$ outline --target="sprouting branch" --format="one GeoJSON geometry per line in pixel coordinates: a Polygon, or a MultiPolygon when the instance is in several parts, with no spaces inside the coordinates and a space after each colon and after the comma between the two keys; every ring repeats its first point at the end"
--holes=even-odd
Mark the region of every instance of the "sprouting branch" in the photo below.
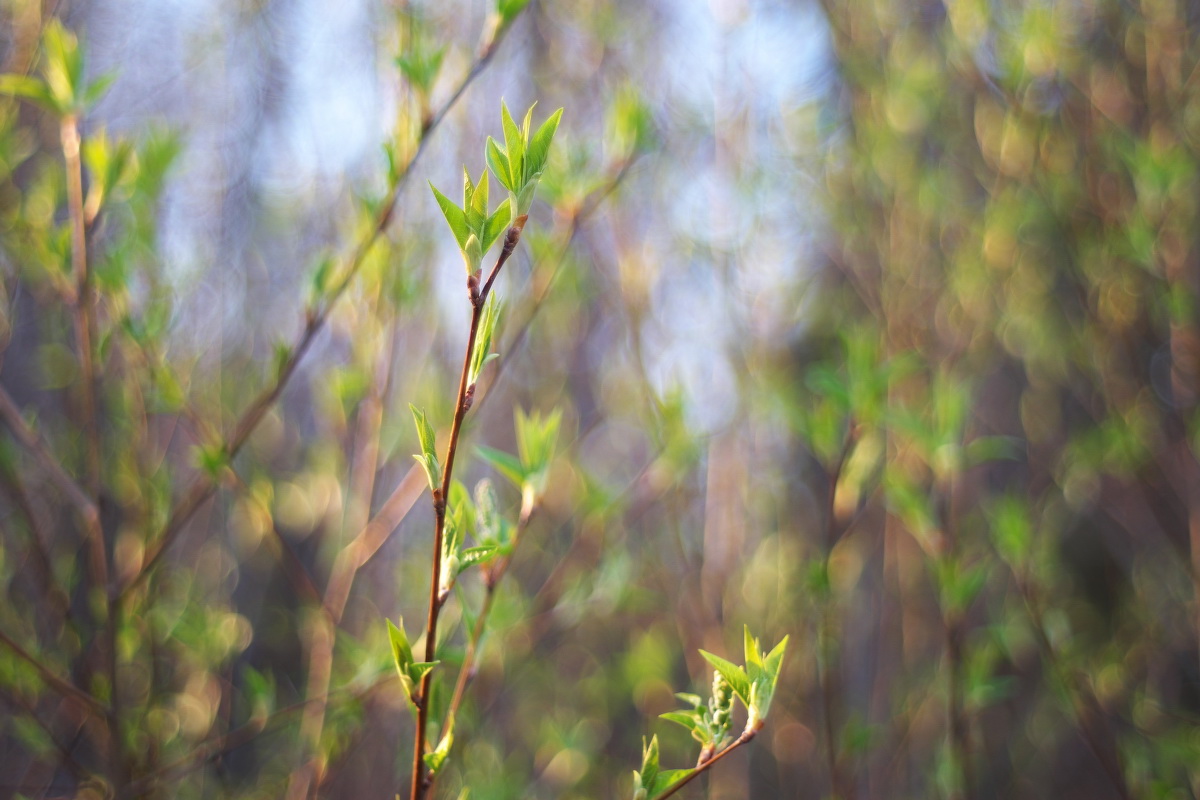
{"type": "MultiPolygon", "coordinates": [[[[300,336],[269,386],[262,390],[241,415],[224,446],[226,459],[232,460],[282,394],[300,362],[325,324],[331,311],[356,276],[372,247],[386,229],[392,218],[399,193],[411,175],[413,168],[425,150],[433,133],[464,92],[491,60],[497,48],[493,45],[482,52],[469,69],[454,92],[422,128],[419,142],[414,152],[395,177],[377,212],[372,225],[364,238],[349,256],[339,279],[325,296],[324,302],[315,299],[306,312],[306,323],[300,336]]],[[[206,473],[197,476],[174,507],[157,539],[149,546],[141,568],[122,590],[122,594],[129,592],[144,580],[198,509],[216,492],[217,484],[212,476],[206,473]]],[[[496,45],[507,29],[502,29],[497,35],[496,45]]]]}

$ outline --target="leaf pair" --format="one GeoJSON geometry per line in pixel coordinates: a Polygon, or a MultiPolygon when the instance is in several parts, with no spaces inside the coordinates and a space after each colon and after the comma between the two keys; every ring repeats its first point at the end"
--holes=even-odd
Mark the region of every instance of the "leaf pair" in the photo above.
{"type": "Polygon", "coordinates": [[[410,403],[410,408],[418,434],[420,446],[422,452],[413,456],[425,471],[431,491],[439,491],[442,477],[440,463],[437,456],[435,435],[432,427],[428,421],[425,412],[410,403]]]}
{"type": "Polygon", "coordinates": [[[515,421],[518,455],[486,447],[477,448],[480,456],[522,491],[523,512],[531,509],[545,491],[551,463],[554,456],[561,420],[561,411],[557,409],[545,416],[536,412],[529,416],[519,409],[515,413],[515,421]]]}
{"type": "Polygon", "coordinates": [[[509,225],[512,216],[510,202],[507,198],[492,214],[488,214],[488,172],[484,170],[477,183],[473,183],[464,165],[463,206],[455,204],[430,183],[430,187],[460,248],[469,274],[474,274],[480,269],[483,257],[509,225]]]}
{"type": "Polygon", "coordinates": [[[489,561],[502,551],[502,544],[490,535],[495,523],[491,518],[494,511],[494,498],[489,497],[491,490],[487,481],[481,481],[476,491],[479,502],[474,505],[465,487],[456,480],[451,487],[442,546],[441,573],[439,577],[439,595],[443,602],[452,589],[459,575],[472,566],[489,561]],[[477,546],[466,548],[462,547],[469,532],[480,542],[477,546]]]}
{"type": "Polygon", "coordinates": [[[528,214],[538,182],[548,160],[549,150],[561,118],[562,107],[555,112],[530,136],[533,106],[528,110],[521,127],[517,127],[506,106],[502,102],[503,147],[489,135],[485,152],[488,165],[499,181],[509,190],[517,219],[528,214]]]}
{"type": "Polygon", "coordinates": [[[389,639],[394,663],[408,699],[415,710],[418,703],[418,688],[422,680],[439,662],[415,662],[412,650],[403,626],[403,618],[398,626],[387,619],[389,639]]]}
{"type": "Polygon", "coordinates": [[[665,791],[692,771],[686,769],[664,770],[660,769],[658,737],[654,735],[648,744],[643,740],[642,770],[634,772],[634,789],[633,800],[647,800],[656,796],[665,791]]]}
{"type": "Polygon", "coordinates": [[[787,636],[769,653],[763,653],[759,648],[759,643],[746,626],[744,633],[745,665],[740,667],[711,653],[701,650],[701,654],[720,674],[749,711],[745,731],[756,731],[761,729],[766,719],[777,683],[788,640],[787,636]]]}

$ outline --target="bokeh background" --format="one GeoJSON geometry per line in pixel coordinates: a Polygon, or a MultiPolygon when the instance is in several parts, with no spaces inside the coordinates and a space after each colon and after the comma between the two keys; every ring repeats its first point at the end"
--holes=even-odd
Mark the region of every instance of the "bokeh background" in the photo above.
{"type": "MultiPolygon", "coordinates": [[[[657,717],[712,681],[698,648],[739,659],[744,624],[770,644],[790,634],[785,671],[765,732],[684,793],[713,798],[1194,798],[1200,795],[1200,329],[1200,43],[1200,6],[1186,0],[793,0],[532,0],[497,39],[482,70],[428,132],[495,32],[495,2],[79,2],[3,1],[0,52],[6,73],[38,74],[40,31],[55,16],[81,37],[85,76],[116,79],[82,118],[86,191],[107,190],[87,232],[96,308],[99,523],[114,581],[139,580],[115,633],[87,554],[87,524],[9,415],[0,447],[0,797],[389,797],[406,790],[413,726],[391,666],[383,619],[424,619],[433,514],[410,456],[418,447],[407,404],[421,405],[445,432],[466,332],[462,264],[425,182],[455,197],[463,163],[479,174],[486,135],[500,136],[500,106],[565,114],[525,237],[497,286],[508,307],[499,352],[465,434],[463,482],[492,478],[513,515],[520,499],[473,451],[476,444],[514,450],[513,409],[564,413],[558,460],[500,592],[439,796],[480,799],[628,797],[644,736],[658,734],[666,767],[695,762],[688,733],[657,717]],[[389,165],[417,155],[388,224],[278,396],[229,464],[208,458],[272,384],[387,195],[389,165]],[[102,699],[121,698],[119,735],[46,674],[102,699]],[[160,551],[164,528],[198,480],[215,485],[160,551]]],[[[71,220],[57,119],[29,103],[0,98],[1,385],[57,462],[82,482],[88,457],[69,293],[71,220]]],[[[445,613],[443,659],[456,665],[481,587],[470,572],[445,613]]]]}

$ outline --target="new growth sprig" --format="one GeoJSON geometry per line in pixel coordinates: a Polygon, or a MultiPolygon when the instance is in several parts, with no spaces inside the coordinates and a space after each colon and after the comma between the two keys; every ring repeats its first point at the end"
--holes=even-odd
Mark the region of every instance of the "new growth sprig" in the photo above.
{"type": "Polygon", "coordinates": [[[701,654],[714,668],[711,698],[706,704],[699,695],[681,693],[676,696],[690,706],[688,710],[668,712],[660,716],[686,728],[701,746],[696,766],[690,769],[661,770],[659,760],[659,749],[656,735],[643,748],[642,768],[634,773],[633,800],[662,800],[674,794],[690,781],[710,768],[732,751],[752,740],[764,726],[778,681],[788,640],[786,636],[768,653],[760,649],[759,640],[752,636],[747,626],[744,630],[744,664],[740,666],[701,649],[701,654]],[[735,697],[747,711],[747,719],[741,734],[730,743],[729,738],[735,697]]]}
{"type": "Polygon", "coordinates": [[[501,312],[500,302],[491,293],[494,282],[520,240],[536,186],[541,177],[563,109],[552,114],[530,138],[532,106],[525,117],[524,129],[518,129],[503,104],[504,149],[489,137],[485,157],[495,177],[511,194],[493,210],[489,210],[489,176],[486,168],[475,182],[465,167],[461,207],[431,184],[434,196],[462,254],[467,270],[467,291],[472,315],[450,430],[443,457],[439,457],[435,432],[424,411],[411,405],[421,452],[414,457],[426,473],[435,513],[432,567],[423,661],[417,662],[404,631],[388,622],[393,658],[416,717],[410,798],[416,800],[425,796],[447,761],[452,746],[455,715],[462,698],[498,579],[503,575],[518,536],[543,492],[559,425],[557,412],[546,418],[517,414],[519,457],[487,451],[488,460],[522,489],[521,513],[515,527],[497,513],[496,497],[487,482],[477,487],[474,502],[466,488],[452,477],[464,417],[473,405],[476,384],[492,353],[501,312]],[[468,651],[443,721],[437,747],[427,748],[435,672],[439,615],[461,574],[476,564],[483,567],[486,597],[468,641],[468,651]],[[481,270],[483,258],[502,237],[504,245],[485,280],[481,270]],[[466,547],[469,537],[476,543],[466,547]]]}
{"type": "Polygon", "coordinates": [[[548,158],[550,146],[560,121],[562,109],[557,110],[541,125],[531,139],[530,132],[533,107],[528,110],[521,127],[517,127],[506,106],[502,102],[502,117],[504,140],[503,147],[489,136],[486,147],[486,156],[488,165],[497,178],[509,191],[512,204],[515,210],[514,226],[523,226],[548,158]]]}

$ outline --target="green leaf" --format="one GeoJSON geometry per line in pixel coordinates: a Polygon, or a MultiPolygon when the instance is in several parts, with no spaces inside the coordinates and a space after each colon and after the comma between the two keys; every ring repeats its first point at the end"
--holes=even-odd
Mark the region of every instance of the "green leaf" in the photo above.
{"type": "Polygon", "coordinates": [[[427,419],[425,412],[414,405],[410,403],[410,410],[412,414],[417,431],[422,452],[425,456],[436,456],[436,441],[434,432],[427,419]]]}
{"type": "Polygon", "coordinates": [[[472,230],[481,231],[485,224],[488,214],[488,198],[489,194],[488,179],[488,173],[485,169],[468,199],[464,202],[471,224],[472,230]]]}
{"type": "Polygon", "coordinates": [[[694,733],[701,724],[700,714],[696,711],[673,711],[660,714],[660,718],[677,723],[690,731],[694,733]]]}
{"type": "Polygon", "coordinates": [[[525,474],[520,461],[517,457],[506,452],[479,445],[476,449],[479,456],[516,486],[519,489],[525,481],[525,474]]]}
{"type": "Polygon", "coordinates": [[[431,491],[437,490],[440,486],[441,480],[440,465],[435,457],[420,455],[414,455],[413,457],[422,468],[427,476],[428,483],[431,491]]]}
{"type": "Polygon", "coordinates": [[[524,170],[525,179],[529,180],[531,176],[543,172],[547,161],[551,144],[561,119],[563,109],[559,108],[541,125],[531,140],[525,157],[524,170]]]}
{"type": "Polygon", "coordinates": [[[84,105],[89,107],[95,104],[108,90],[116,79],[117,76],[115,72],[110,72],[101,76],[91,83],[85,90],[83,99],[84,105]]]}
{"type": "Polygon", "coordinates": [[[23,75],[9,74],[0,75],[0,95],[9,95],[28,99],[50,111],[60,113],[64,110],[58,104],[46,83],[39,79],[23,75]]]}
{"type": "Polygon", "coordinates": [[[470,232],[465,211],[456,205],[444,195],[430,182],[430,187],[460,248],[465,248],[470,232]]]}
{"type": "Polygon", "coordinates": [[[514,184],[523,184],[524,168],[524,138],[512,118],[506,105],[502,100],[502,125],[504,136],[506,153],[508,157],[510,174],[514,180],[514,184]]]}
{"type": "Polygon", "coordinates": [[[53,19],[44,28],[42,41],[44,58],[42,71],[48,85],[60,109],[64,111],[76,111],[80,92],[83,70],[82,57],[76,36],[71,32],[64,28],[58,19],[53,19]]]}
{"type": "Polygon", "coordinates": [[[506,153],[490,135],[485,146],[485,157],[489,168],[502,185],[512,192],[517,191],[516,183],[513,179],[510,162],[506,153]]]}
{"type": "Polygon", "coordinates": [[[501,551],[499,545],[495,544],[488,544],[465,549],[461,552],[459,569],[460,573],[466,569],[477,564],[484,563],[488,561],[501,551]]]}
{"type": "Polygon", "coordinates": [[[407,675],[412,680],[415,685],[419,685],[426,675],[430,673],[441,661],[434,661],[432,662],[415,662],[410,664],[407,669],[407,675]]]}
{"type": "Polygon", "coordinates": [[[482,232],[482,242],[483,250],[485,254],[492,246],[505,232],[511,222],[512,213],[510,200],[506,198],[497,208],[495,212],[487,219],[482,232]]]}
{"type": "Polygon", "coordinates": [[[453,728],[451,724],[441,738],[436,748],[431,752],[423,755],[424,761],[429,770],[432,777],[436,777],[446,762],[453,743],[453,728]]]}
{"type": "Polygon", "coordinates": [[[484,309],[474,347],[468,378],[468,385],[475,384],[485,363],[489,360],[496,327],[501,313],[496,293],[492,292],[489,296],[484,309]]]}
{"type": "Polygon", "coordinates": [[[670,788],[695,770],[689,769],[672,769],[659,772],[651,788],[651,796],[660,794],[670,788]]]}
{"type": "Polygon", "coordinates": [[[751,683],[746,673],[743,669],[720,657],[700,649],[700,654],[715,668],[730,685],[734,692],[745,705],[749,706],[750,702],[751,683]]]}
{"type": "Polygon", "coordinates": [[[413,656],[410,644],[403,628],[403,620],[401,617],[399,627],[389,619],[387,621],[388,633],[394,664],[401,679],[408,678],[410,667],[413,663],[413,656]]]}
{"type": "Polygon", "coordinates": [[[641,774],[642,786],[652,790],[660,769],[659,756],[659,745],[655,734],[648,744],[643,737],[643,752],[641,774]]]}
{"type": "Polygon", "coordinates": [[[785,636],[764,658],[764,667],[768,676],[776,679],[780,673],[783,659],[790,636],[785,636]]]}

